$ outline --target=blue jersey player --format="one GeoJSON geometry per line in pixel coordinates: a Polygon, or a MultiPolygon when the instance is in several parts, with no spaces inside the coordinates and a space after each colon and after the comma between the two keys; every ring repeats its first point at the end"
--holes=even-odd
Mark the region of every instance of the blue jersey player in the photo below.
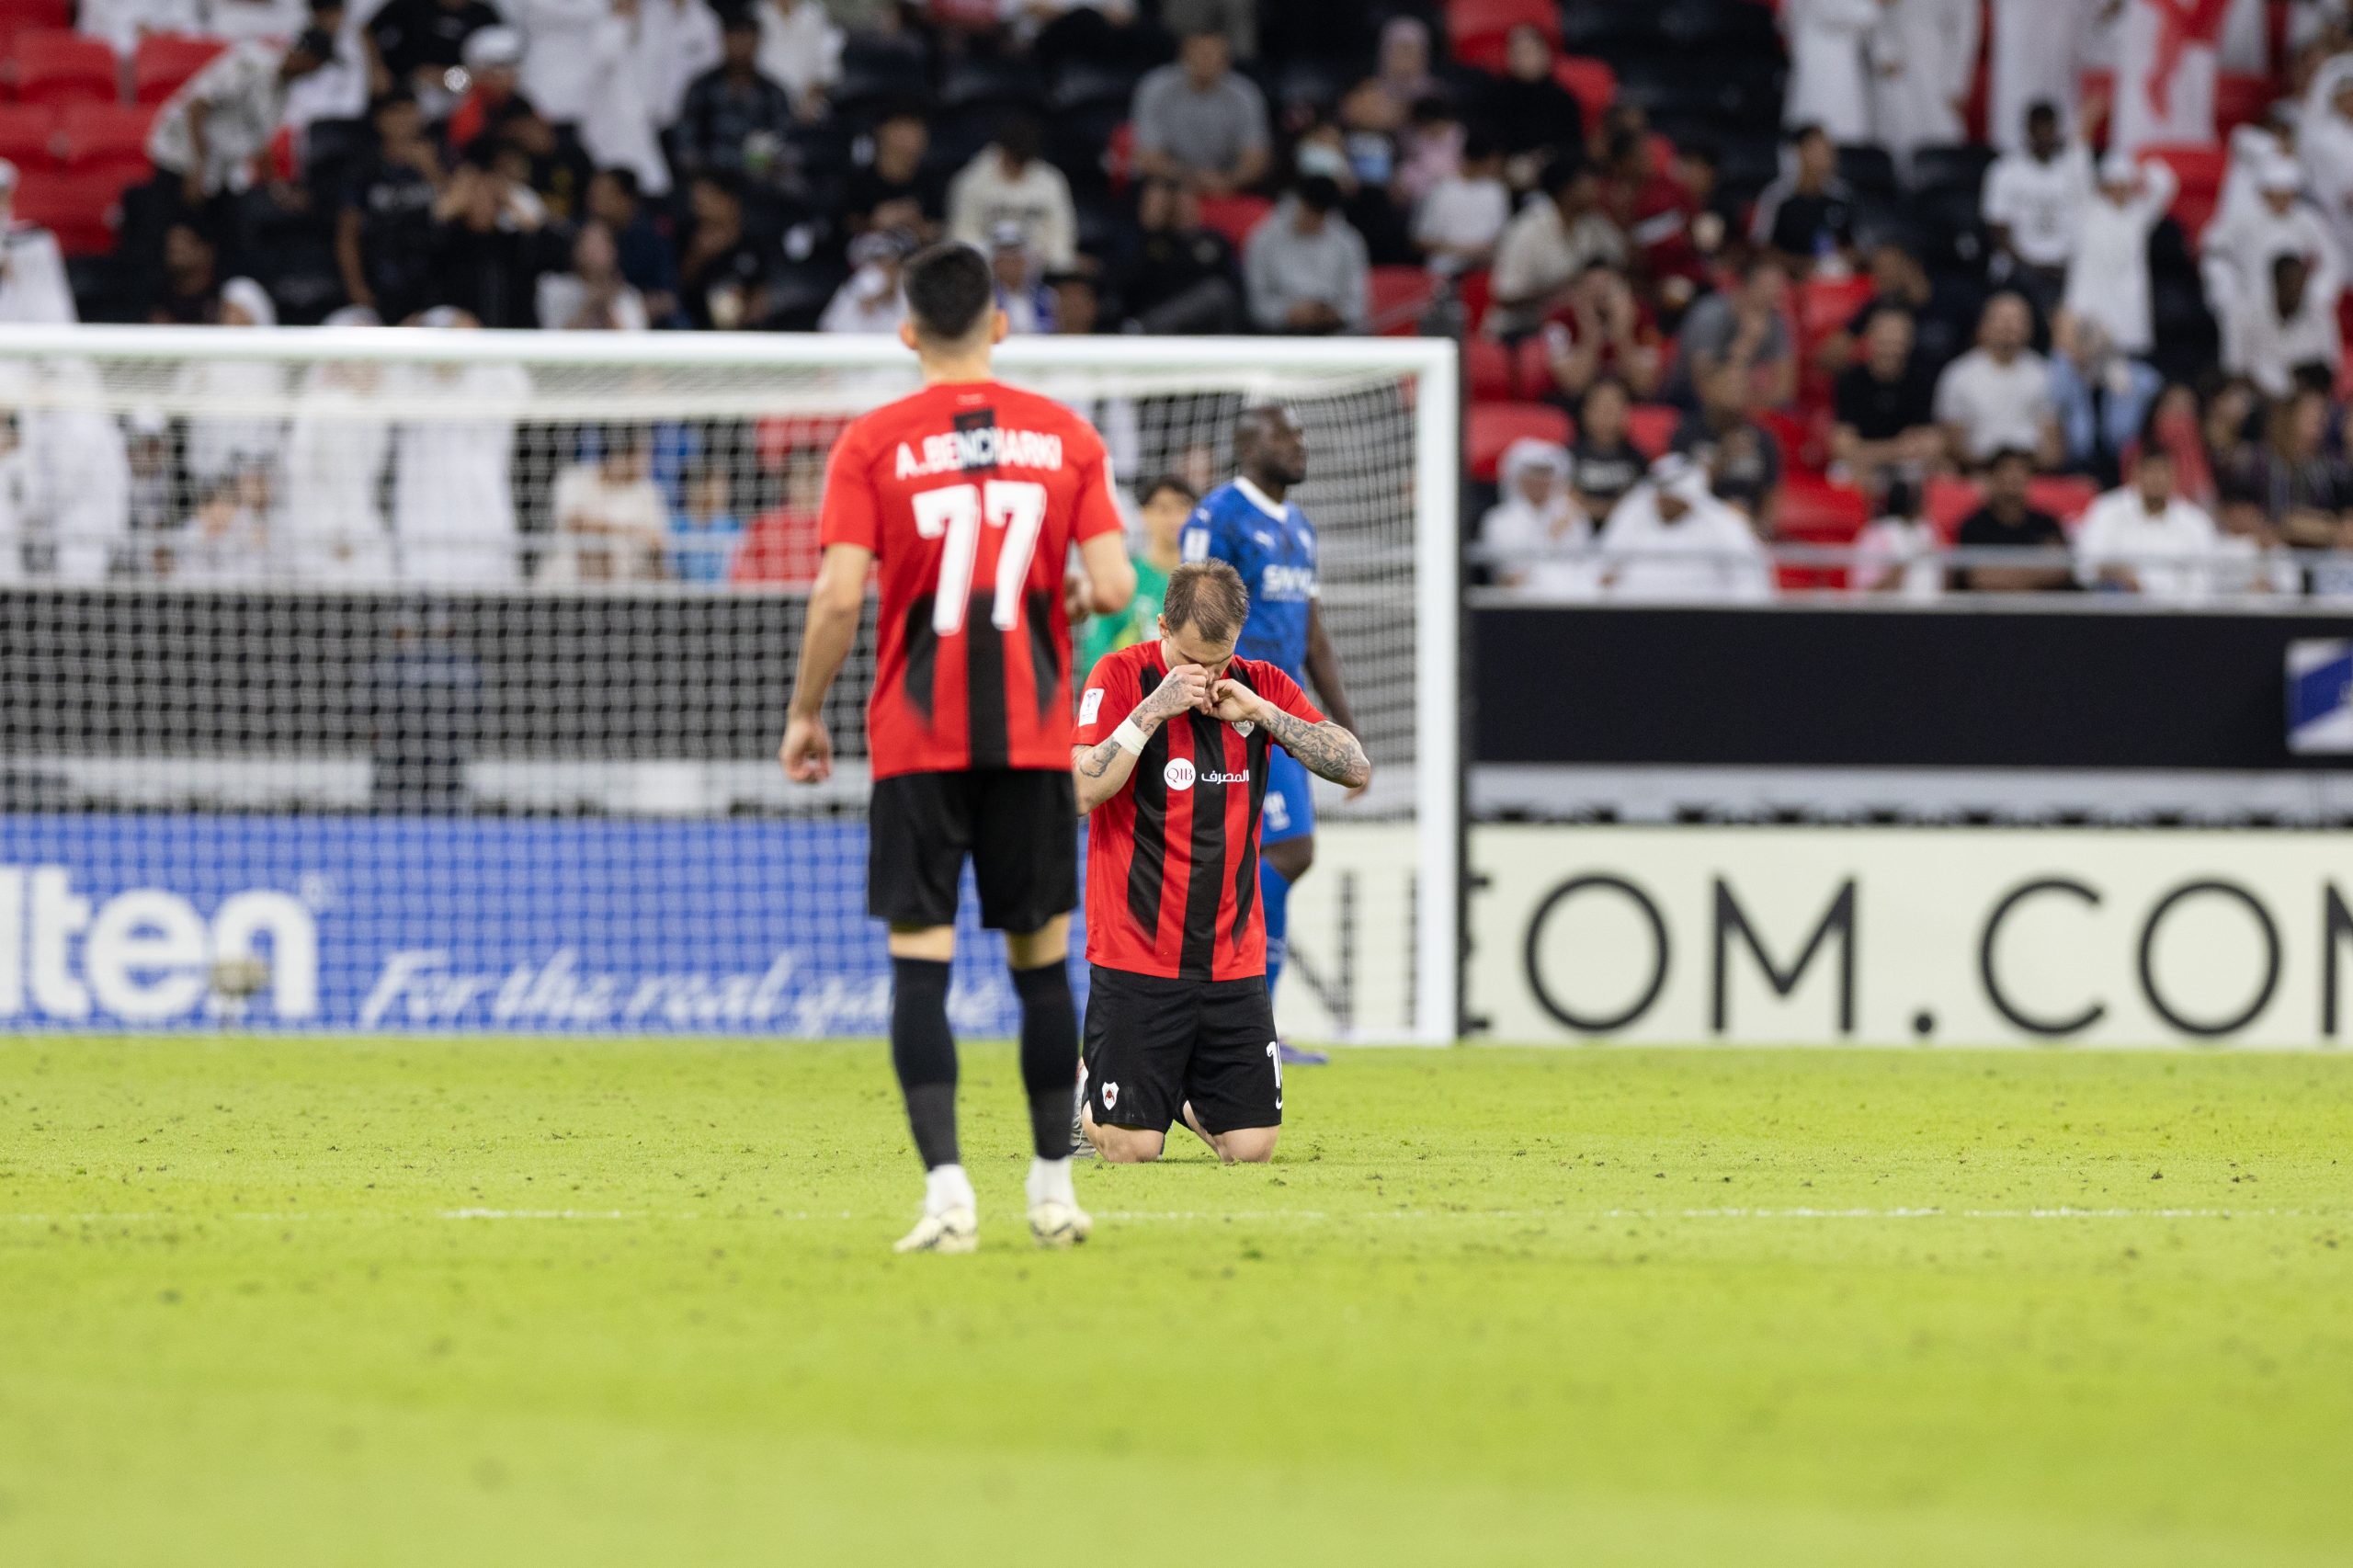
{"type": "MultiPolygon", "coordinates": [[[[1311,682],[1324,711],[1341,727],[1355,731],[1355,719],[1342,687],[1339,664],[1318,608],[1317,543],[1314,528],[1287,494],[1306,477],[1306,451],[1302,427],[1289,409],[1264,403],[1245,409],[1236,425],[1236,479],[1207,494],[1188,522],[1180,539],[1180,555],[1188,562],[1219,558],[1233,565],[1251,594],[1248,614],[1236,650],[1238,656],[1272,663],[1304,687],[1311,682]]],[[[1285,963],[1288,892],[1313,864],[1314,817],[1307,770],[1278,747],[1267,764],[1259,875],[1267,939],[1267,982],[1270,998],[1285,963]]],[[[1286,1060],[1312,1060],[1285,1047],[1286,1060]]]]}

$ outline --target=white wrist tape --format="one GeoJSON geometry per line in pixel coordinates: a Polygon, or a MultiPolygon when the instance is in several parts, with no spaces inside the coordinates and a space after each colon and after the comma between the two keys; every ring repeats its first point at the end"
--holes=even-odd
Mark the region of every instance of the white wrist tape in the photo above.
{"type": "Polygon", "coordinates": [[[1122,722],[1113,733],[1111,738],[1115,744],[1131,755],[1140,755],[1147,743],[1148,737],[1143,730],[1131,718],[1122,722]]]}

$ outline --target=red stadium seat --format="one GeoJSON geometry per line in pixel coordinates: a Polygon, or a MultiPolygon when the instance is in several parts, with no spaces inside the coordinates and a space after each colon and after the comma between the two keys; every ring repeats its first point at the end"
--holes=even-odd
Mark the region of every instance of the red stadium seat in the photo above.
{"type": "Polygon", "coordinates": [[[1627,436],[1631,443],[1647,458],[1654,460],[1667,450],[1683,418],[1681,411],[1668,404],[1636,404],[1629,410],[1627,436]]]}
{"type": "Polygon", "coordinates": [[[1559,6],[1552,0],[1449,0],[1446,20],[1450,52],[1457,61],[1483,69],[1500,70],[1503,64],[1507,36],[1512,28],[1524,24],[1537,27],[1556,51],[1563,38],[1559,6]]]}
{"type": "Polygon", "coordinates": [[[1203,197],[1199,202],[1200,221],[1204,227],[1223,236],[1238,250],[1245,244],[1249,235],[1272,210],[1273,203],[1266,198],[1245,194],[1203,197]]]}
{"type": "Polygon", "coordinates": [[[119,222],[119,197],[130,180],[108,170],[96,174],[28,172],[19,182],[14,209],[17,219],[50,228],[56,233],[62,249],[70,256],[99,256],[112,250],[119,222]]]}
{"type": "Polygon", "coordinates": [[[1512,367],[1517,389],[1511,395],[1533,401],[1551,398],[1558,388],[1552,375],[1550,346],[1541,333],[1522,339],[1516,351],[1512,367]]]}
{"type": "Polygon", "coordinates": [[[2180,226],[2188,242],[2194,247],[2215,210],[2227,165],[2227,153],[2220,148],[2198,146],[2167,146],[2144,149],[2143,158],[2161,160],[2173,168],[2180,186],[2169,213],[2180,226]]]}
{"type": "Polygon", "coordinates": [[[0,0],[0,59],[11,53],[10,45],[20,33],[69,29],[73,27],[72,0],[0,0]]]}
{"type": "Polygon", "coordinates": [[[1492,298],[1491,274],[1486,268],[1483,268],[1458,276],[1455,286],[1466,332],[1476,333],[1482,329],[1492,298]]]}
{"type": "Polygon", "coordinates": [[[57,117],[54,108],[48,105],[0,104],[0,158],[6,158],[26,171],[51,167],[56,161],[57,117]]]}
{"type": "Polygon", "coordinates": [[[1875,288],[1868,275],[1838,278],[1810,278],[1797,288],[1797,318],[1801,352],[1808,356],[1822,339],[1844,328],[1870,300],[1875,288]]]}
{"type": "Polygon", "coordinates": [[[1370,267],[1369,284],[1370,329],[1381,335],[1417,336],[1421,321],[1436,292],[1436,283],[1427,269],[1416,266],[1387,265],[1370,267]]]}
{"type": "Polygon", "coordinates": [[[64,165],[79,171],[122,170],[142,179],[151,170],[145,146],[155,111],[151,107],[78,103],[66,106],[61,125],[64,165]]]}
{"type": "Polygon", "coordinates": [[[823,553],[816,516],[781,507],[753,518],[731,563],[730,581],[738,585],[803,584],[814,581],[823,553]]]}
{"type": "Polygon", "coordinates": [[[1568,416],[1559,409],[1547,404],[1517,403],[1474,404],[1470,412],[1467,433],[1469,467],[1473,477],[1485,483],[1495,480],[1502,453],[1512,442],[1526,437],[1565,444],[1571,439],[1572,426],[1568,416]]]}
{"type": "Polygon", "coordinates": [[[1474,335],[1463,340],[1463,377],[1470,399],[1473,403],[1510,402],[1522,393],[1516,382],[1512,352],[1495,340],[1474,335]]]}
{"type": "Polygon", "coordinates": [[[1553,73],[1556,82],[1578,98],[1583,112],[1586,134],[1594,134],[1603,115],[1617,97],[1617,80],[1614,70],[1606,61],[1578,56],[1561,56],[1555,60],[1553,73]]]}
{"type": "Polygon", "coordinates": [[[133,99],[140,104],[160,104],[227,47],[222,40],[179,35],[152,34],[142,38],[132,58],[133,99]]]}
{"type": "Polygon", "coordinates": [[[2071,526],[2079,519],[2098,496],[2097,485],[2086,476],[2040,476],[2029,483],[2029,501],[2031,506],[2054,517],[2071,526]]]}
{"type": "Polygon", "coordinates": [[[1979,486],[1968,480],[1950,476],[1939,476],[1929,479],[1924,494],[1926,516],[1948,543],[1953,539],[1961,523],[1982,505],[1983,495],[1979,486]]]}
{"type": "Polygon", "coordinates": [[[60,104],[76,101],[116,102],[120,98],[120,67],[110,47],[105,41],[68,31],[21,32],[15,40],[13,70],[17,98],[27,103],[60,104]]]}

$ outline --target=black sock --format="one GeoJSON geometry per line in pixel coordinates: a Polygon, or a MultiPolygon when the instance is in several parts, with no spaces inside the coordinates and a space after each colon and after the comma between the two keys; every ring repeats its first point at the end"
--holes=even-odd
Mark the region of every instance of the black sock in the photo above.
{"type": "Polygon", "coordinates": [[[917,1153],[926,1170],[961,1162],[955,1112],[958,1059],[946,1008],[951,966],[948,962],[893,957],[894,983],[892,1022],[892,1062],[900,1082],[917,1153]]]}
{"type": "Polygon", "coordinates": [[[1012,973],[1022,1007],[1020,1055],[1023,1080],[1029,1100],[1034,1148],[1039,1159],[1061,1159],[1070,1155],[1074,1085],[1078,1057],[1077,1020],[1066,966],[1060,962],[1012,973]]]}

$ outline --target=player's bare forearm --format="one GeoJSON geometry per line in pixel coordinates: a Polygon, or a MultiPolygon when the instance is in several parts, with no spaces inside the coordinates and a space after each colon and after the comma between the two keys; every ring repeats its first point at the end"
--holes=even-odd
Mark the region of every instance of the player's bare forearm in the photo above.
{"type": "Polygon", "coordinates": [[[857,605],[847,606],[812,597],[789,712],[791,716],[815,718],[820,712],[825,697],[847,658],[857,633],[858,616],[857,605]]]}
{"type": "Polygon", "coordinates": [[[1305,659],[1306,672],[1313,685],[1322,707],[1341,728],[1352,732],[1357,728],[1351,705],[1344,689],[1337,653],[1324,627],[1319,606],[1311,599],[1308,621],[1308,641],[1305,659]]]}
{"type": "Polygon", "coordinates": [[[1197,665],[1181,665],[1170,670],[1154,690],[1137,704],[1117,733],[1091,747],[1074,746],[1073,771],[1079,814],[1086,815],[1128,785],[1145,741],[1168,719],[1183,711],[1205,708],[1211,685],[1206,669],[1197,665]]]}
{"type": "Polygon", "coordinates": [[[1332,720],[1312,724],[1268,704],[1260,720],[1271,738],[1313,774],[1351,790],[1359,789],[1370,781],[1372,768],[1361,744],[1348,728],[1332,720]]]}
{"type": "Polygon", "coordinates": [[[1073,747],[1073,771],[1078,812],[1083,817],[1123,789],[1132,774],[1137,756],[1121,746],[1116,739],[1107,739],[1093,747],[1073,747]]]}

